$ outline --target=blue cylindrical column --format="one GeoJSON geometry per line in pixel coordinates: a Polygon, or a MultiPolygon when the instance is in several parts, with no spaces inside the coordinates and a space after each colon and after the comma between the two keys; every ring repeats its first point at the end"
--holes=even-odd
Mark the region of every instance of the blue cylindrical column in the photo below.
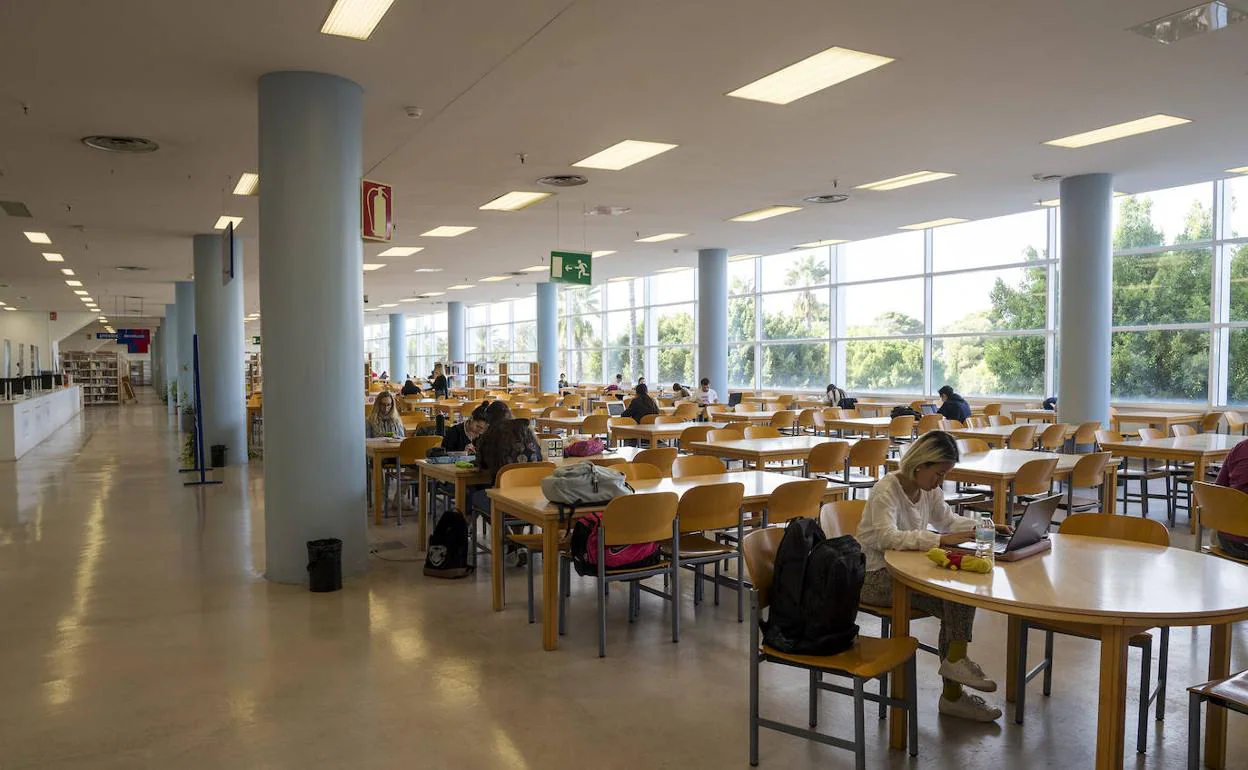
{"type": "Polygon", "coordinates": [[[162,338],[165,392],[168,397],[168,410],[173,413],[177,407],[178,399],[171,391],[172,386],[178,382],[178,357],[177,352],[178,337],[176,304],[165,304],[164,332],[162,338]]]}
{"type": "Polygon", "coordinates": [[[359,574],[367,569],[366,515],[362,367],[363,286],[360,196],[362,165],[362,88],[340,77],[312,72],[275,72],[259,79],[260,297],[264,328],[264,373],[266,578],[276,582],[301,583],[307,581],[307,541],[328,538],[341,539],[343,574],[359,574]]]}
{"type": "Polygon", "coordinates": [[[162,328],[159,326],[153,330],[150,345],[151,379],[151,383],[154,389],[158,393],[163,392],[162,387],[163,373],[163,363],[161,357],[161,342],[162,328]]]}
{"type": "Polygon", "coordinates": [[[711,387],[720,395],[721,401],[727,402],[728,382],[727,365],[728,317],[728,266],[726,249],[714,248],[698,250],[698,379],[709,378],[711,387]]]}
{"type": "Polygon", "coordinates": [[[447,303],[448,343],[448,356],[451,362],[460,362],[465,360],[465,308],[462,301],[452,301],[447,303]]]}
{"type": "Polygon", "coordinates": [[[175,282],[175,293],[177,317],[177,368],[178,398],[179,406],[194,406],[193,373],[193,338],[196,332],[195,321],[195,302],[194,283],[190,281],[175,282]]]}
{"type": "Polygon", "coordinates": [[[1059,420],[1073,424],[1088,421],[1107,422],[1109,417],[1110,385],[1112,278],[1112,175],[1097,173],[1064,178],[1060,186],[1061,209],[1060,214],[1059,377],[1058,406],[1059,420]]]}
{"type": "Polygon", "coordinates": [[[404,384],[404,378],[407,373],[406,348],[406,315],[391,313],[389,317],[389,373],[390,381],[400,387],[404,384]]]}
{"type": "Polygon", "coordinates": [[[559,357],[557,327],[557,283],[544,282],[537,285],[536,293],[537,335],[538,361],[540,369],[539,378],[539,391],[546,393],[557,392],[559,367],[562,365],[559,357]]]}
{"type": "Polygon", "coordinates": [[[230,464],[247,463],[247,450],[243,337],[243,256],[241,239],[235,238],[233,246],[233,277],[226,281],[223,270],[223,250],[225,235],[199,233],[193,240],[196,328],[199,336],[201,401],[203,412],[204,447],[227,446],[227,457],[230,464]]]}

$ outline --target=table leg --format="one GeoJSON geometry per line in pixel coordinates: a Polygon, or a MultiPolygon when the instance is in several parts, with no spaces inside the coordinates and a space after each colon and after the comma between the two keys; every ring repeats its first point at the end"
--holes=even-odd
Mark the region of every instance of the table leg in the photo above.
{"type": "Polygon", "coordinates": [[[1106,466],[1102,486],[1102,512],[1108,514],[1116,514],[1117,488],[1117,466],[1106,466]]]}
{"type": "Polygon", "coordinates": [[[373,504],[374,524],[380,526],[382,523],[382,508],[383,500],[382,477],[383,461],[377,454],[373,454],[371,458],[372,463],[373,489],[373,496],[372,500],[373,504]]]}
{"type": "MultiPolygon", "coordinates": [[[[1207,465],[1207,461],[1204,455],[1202,454],[1195,459],[1193,471],[1193,484],[1189,487],[1189,491],[1187,503],[1188,505],[1189,525],[1191,533],[1195,535],[1197,518],[1195,511],[1194,490],[1194,482],[1206,481],[1207,465]]],[[[1196,543],[1197,550],[1199,550],[1201,543],[1196,543]]]]}
{"type": "MultiPolygon", "coordinates": [[[[491,552],[490,556],[491,572],[492,604],[494,611],[501,611],[505,606],[504,584],[503,524],[505,517],[497,501],[492,501],[490,518],[491,536],[491,552]]],[[[460,484],[457,481],[457,497],[460,484]]]]}
{"type": "MultiPolygon", "coordinates": [[[[910,616],[910,598],[909,589],[894,578],[893,585],[893,613],[890,637],[901,638],[909,635],[910,616]]],[[[890,711],[890,748],[904,750],[907,744],[908,727],[907,722],[907,713],[905,709],[893,707],[890,711]]],[[[890,679],[890,696],[895,699],[904,700],[907,686],[906,667],[900,666],[892,672],[890,679]]]]}
{"type": "Polygon", "coordinates": [[[1128,640],[1131,635],[1125,627],[1117,625],[1101,627],[1100,670],[1096,756],[1096,769],[1101,770],[1117,770],[1123,767],[1125,730],[1125,710],[1127,679],[1128,640]]]}
{"type": "Polygon", "coordinates": [[[1007,523],[1007,518],[1006,514],[1008,509],[1009,485],[1005,479],[996,479],[992,481],[993,497],[993,516],[995,523],[999,525],[1007,523]]]}
{"type": "Polygon", "coordinates": [[[557,522],[549,522],[542,530],[543,540],[542,571],[542,596],[543,650],[557,650],[558,644],[559,562],[558,542],[559,538],[559,526],[557,522]]]}
{"type": "MultiPolygon", "coordinates": [[[[1213,768],[1222,768],[1226,767],[1227,729],[1227,710],[1209,703],[1206,710],[1205,755],[1205,766],[1213,768]]],[[[1232,627],[1229,623],[1210,626],[1209,680],[1220,679],[1229,676],[1232,627]]]]}
{"type": "Polygon", "coordinates": [[[1015,703],[1018,683],[1016,675],[1019,653],[1019,644],[1021,637],[1021,619],[1010,614],[1007,618],[1007,651],[1005,700],[1010,703],[1015,703]]]}
{"type": "Polygon", "coordinates": [[[419,500],[418,510],[419,520],[418,531],[422,548],[427,547],[427,541],[428,531],[427,527],[428,509],[428,491],[427,487],[429,480],[425,474],[423,466],[418,466],[418,483],[417,487],[419,500]]]}

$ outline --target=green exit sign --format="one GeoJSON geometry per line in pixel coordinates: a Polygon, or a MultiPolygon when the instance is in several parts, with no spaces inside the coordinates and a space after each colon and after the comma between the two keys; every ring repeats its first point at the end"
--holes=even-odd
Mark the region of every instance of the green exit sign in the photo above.
{"type": "Polygon", "coordinates": [[[252,344],[255,345],[260,345],[261,343],[261,337],[259,336],[253,336],[252,339],[252,344]]]}
{"type": "Polygon", "coordinates": [[[558,282],[589,285],[592,283],[592,256],[588,253],[551,251],[550,276],[552,282],[558,282]]]}

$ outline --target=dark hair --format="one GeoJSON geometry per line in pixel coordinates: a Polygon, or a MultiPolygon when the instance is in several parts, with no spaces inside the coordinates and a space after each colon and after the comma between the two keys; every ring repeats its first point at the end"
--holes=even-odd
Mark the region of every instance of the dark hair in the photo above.
{"type": "Polygon", "coordinates": [[[709,386],[710,382],[708,378],[703,377],[700,381],[700,385],[705,386],[709,386]]]}
{"type": "Polygon", "coordinates": [[[673,384],[673,388],[672,386],[673,391],[677,391],[681,389],[682,386],[678,382],[673,384]]]}
{"type": "Polygon", "coordinates": [[[469,419],[480,421],[487,421],[487,411],[490,401],[484,401],[471,412],[469,419]]]}
{"type": "Polygon", "coordinates": [[[635,388],[635,394],[639,396],[648,396],[648,386],[643,383],[639,383],[635,388]]]}
{"type": "Polygon", "coordinates": [[[621,373],[617,373],[616,375],[616,379],[621,379],[623,378],[623,374],[621,373]]]}
{"type": "Polygon", "coordinates": [[[834,384],[829,384],[826,389],[826,392],[832,392],[832,391],[837,389],[837,386],[834,384]]]}
{"type": "Polygon", "coordinates": [[[496,400],[488,404],[484,411],[484,416],[488,425],[493,425],[507,419],[511,419],[512,413],[509,406],[506,402],[496,400]]]}
{"type": "Polygon", "coordinates": [[[951,398],[955,393],[952,387],[947,385],[941,387],[938,391],[938,395],[943,396],[947,398],[951,398]]]}

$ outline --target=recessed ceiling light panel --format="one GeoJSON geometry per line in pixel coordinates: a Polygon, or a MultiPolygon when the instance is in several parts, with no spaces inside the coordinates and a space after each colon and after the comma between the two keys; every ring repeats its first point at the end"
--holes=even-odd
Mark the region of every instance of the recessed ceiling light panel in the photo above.
{"type": "Polygon", "coordinates": [[[890,58],[839,47],[832,47],[764,77],[727,94],[729,96],[780,105],[784,105],[892,62],[890,58]]]}
{"type": "Polygon", "coordinates": [[[233,195],[244,196],[253,196],[257,194],[259,181],[259,175],[253,172],[244,172],[240,177],[233,191],[233,195]]]}
{"type": "Polygon", "coordinates": [[[45,260],[49,262],[63,262],[64,260],[63,256],[59,253],[43,253],[42,255],[45,260]]]}
{"type": "Polygon", "coordinates": [[[552,193],[536,192],[513,191],[500,196],[481,206],[480,210],[519,211],[552,196],[552,193]]]}
{"type": "Polygon", "coordinates": [[[546,272],[550,270],[548,265],[537,265],[531,266],[523,269],[523,272],[528,273],[546,272]]]}
{"type": "Polygon", "coordinates": [[[918,171],[907,174],[860,185],[856,189],[883,191],[893,190],[915,185],[941,180],[956,176],[956,174],[946,172],[918,171]]]}
{"type": "Polygon", "coordinates": [[[236,230],[243,220],[243,217],[225,215],[221,215],[214,225],[214,230],[223,230],[232,225],[236,230]]]}
{"type": "Polygon", "coordinates": [[[1162,114],[1156,114],[1150,116],[1044,142],[1044,144],[1066,148],[1079,148],[1115,140],[1190,123],[1188,119],[1162,114]]]}
{"type": "Polygon", "coordinates": [[[456,237],[463,234],[478,229],[474,226],[440,226],[420,234],[426,237],[456,237]]]}
{"type": "Polygon", "coordinates": [[[625,140],[573,164],[573,166],[608,170],[621,170],[673,149],[679,145],[665,143],[635,140],[625,140]]]}
{"type": "Polygon", "coordinates": [[[740,222],[756,222],[802,210],[800,207],[781,205],[774,205],[768,207],[762,208],[732,217],[729,221],[740,222]]]}
{"type": "Polygon", "coordinates": [[[411,256],[424,250],[424,247],[391,247],[377,254],[378,257],[406,257],[411,256]]]}
{"type": "Polygon", "coordinates": [[[51,244],[51,240],[47,234],[43,232],[23,232],[24,235],[31,244],[51,244]]]}
{"type": "Polygon", "coordinates": [[[592,258],[596,258],[608,256],[618,252],[614,250],[600,250],[598,251],[594,251],[590,254],[592,258]]]}
{"type": "Polygon", "coordinates": [[[642,243],[654,243],[672,240],[688,236],[688,233],[662,233],[637,239],[635,242],[642,243]]]}
{"type": "Polygon", "coordinates": [[[373,32],[393,3],[393,0],[337,0],[329,13],[320,30],[322,34],[347,37],[359,40],[367,40],[373,32]]]}
{"type": "Polygon", "coordinates": [[[960,218],[951,218],[943,218],[922,222],[900,227],[899,229],[910,230],[920,230],[967,222],[968,220],[960,218]]]}
{"type": "Polygon", "coordinates": [[[480,279],[481,282],[499,282],[503,281],[508,280],[509,276],[501,275],[494,275],[496,276],[491,276],[480,279]]]}
{"type": "Polygon", "coordinates": [[[364,271],[368,272],[377,270],[385,267],[387,265],[384,263],[364,263],[362,266],[364,271]]]}

